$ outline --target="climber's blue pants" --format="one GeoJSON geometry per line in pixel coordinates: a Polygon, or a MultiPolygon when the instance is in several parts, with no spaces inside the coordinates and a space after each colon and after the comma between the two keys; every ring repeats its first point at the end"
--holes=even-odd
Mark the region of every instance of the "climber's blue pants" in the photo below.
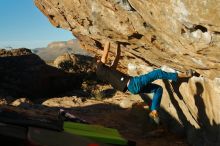
{"type": "Polygon", "coordinates": [[[160,70],[162,69],[158,69],[156,70],[155,70],[146,74],[139,76],[138,76],[131,78],[128,87],[128,92],[129,90],[132,94],[147,93],[154,93],[153,100],[152,98],[152,103],[150,109],[152,110],[156,110],[159,108],[162,96],[163,90],[164,89],[160,86],[156,84],[150,83],[158,79],[165,79],[170,80],[177,81],[178,78],[177,73],[170,73],[160,70]]]}

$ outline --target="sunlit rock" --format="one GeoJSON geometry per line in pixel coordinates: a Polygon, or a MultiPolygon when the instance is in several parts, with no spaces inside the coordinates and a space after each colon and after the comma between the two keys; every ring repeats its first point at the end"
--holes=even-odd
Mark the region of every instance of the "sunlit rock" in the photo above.
{"type": "MultiPolygon", "coordinates": [[[[80,42],[83,48],[97,55],[101,55],[101,50],[106,39],[111,40],[111,45],[110,56],[111,60],[116,47],[116,41],[123,42],[120,70],[132,74],[143,74],[145,70],[144,66],[155,68],[166,66],[177,71],[184,71],[191,68],[201,75],[193,78],[187,82],[183,82],[173,85],[173,90],[170,82],[159,83],[168,89],[164,92],[162,105],[166,111],[180,123],[185,132],[188,136],[188,141],[193,144],[200,145],[219,145],[220,122],[218,109],[219,105],[219,83],[216,78],[220,78],[220,11],[219,13],[220,6],[218,0],[206,0],[202,1],[198,0],[175,0],[165,1],[159,0],[155,1],[139,0],[92,0],[88,1],[80,0],[35,0],[36,6],[47,16],[49,20],[54,26],[63,28],[71,31],[80,42]],[[128,66],[129,71],[125,70],[128,66]]],[[[167,123],[172,123],[169,118],[167,123]]]]}

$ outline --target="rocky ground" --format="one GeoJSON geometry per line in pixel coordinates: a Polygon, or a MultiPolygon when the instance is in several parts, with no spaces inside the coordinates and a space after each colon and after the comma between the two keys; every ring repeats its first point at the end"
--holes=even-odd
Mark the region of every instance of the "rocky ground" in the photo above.
{"type": "Polygon", "coordinates": [[[22,98],[16,99],[10,96],[6,97],[0,98],[0,104],[3,105],[8,104],[16,106],[23,106],[28,104],[33,105],[38,105],[42,106],[46,106],[52,109],[55,108],[55,109],[60,108],[65,109],[71,113],[88,122],[93,124],[104,125],[104,126],[118,129],[121,134],[127,139],[136,141],[138,146],[188,146],[184,138],[171,133],[162,125],[158,127],[149,122],[148,116],[148,105],[143,106],[141,98],[138,96],[131,95],[127,93],[116,92],[108,85],[100,85],[84,83],[84,86],[82,90],[77,90],[68,92],[62,95],[56,97],[44,98],[38,98],[32,99],[22,98]]]}
{"type": "Polygon", "coordinates": [[[126,138],[137,142],[137,146],[187,146],[187,142],[184,138],[171,133],[162,125],[158,127],[152,124],[148,118],[149,111],[147,104],[143,105],[143,102],[140,96],[135,96],[128,93],[123,93],[115,91],[112,87],[98,81],[94,73],[94,69],[92,66],[93,59],[83,56],[78,56],[71,54],[66,54],[59,57],[54,61],[46,64],[37,56],[33,54],[27,49],[19,49],[10,51],[2,50],[0,51],[1,59],[0,73],[2,78],[0,85],[0,105],[27,106],[31,105],[36,106],[41,109],[54,110],[58,108],[67,110],[67,111],[92,124],[96,124],[118,129],[121,134],[126,138]],[[43,94],[47,88],[51,90],[51,92],[60,91],[55,94],[47,94],[51,96],[43,96],[43,94]],[[85,74],[83,81],[82,76],[76,79],[73,73],[85,74]],[[81,88],[75,83],[79,81],[82,81],[81,88]],[[53,80],[59,78],[61,79],[56,81],[53,80]],[[69,80],[74,76],[74,80],[69,80]],[[31,85],[35,85],[36,89],[31,85]],[[42,90],[41,94],[38,93],[42,90]],[[66,76],[71,78],[65,78],[66,76]],[[72,86],[73,88],[68,88],[72,86]],[[36,96],[31,96],[33,94],[36,96]]]}

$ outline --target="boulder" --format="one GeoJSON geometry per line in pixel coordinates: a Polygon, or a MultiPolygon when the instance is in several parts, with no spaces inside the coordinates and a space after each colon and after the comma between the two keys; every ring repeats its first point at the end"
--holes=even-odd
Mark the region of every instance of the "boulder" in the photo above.
{"type": "Polygon", "coordinates": [[[167,1],[159,0],[155,1],[151,0],[92,0],[88,1],[82,0],[35,0],[36,5],[48,18],[52,25],[66,29],[72,32],[75,37],[79,40],[82,47],[100,57],[105,40],[111,41],[110,60],[114,54],[117,40],[123,43],[120,67],[121,71],[128,72],[134,74],[137,68],[137,75],[145,73],[145,71],[163,66],[167,66],[178,71],[184,71],[190,68],[194,69],[200,76],[192,78],[186,82],[182,82],[174,85],[164,82],[158,83],[165,87],[163,98],[162,105],[164,109],[166,123],[170,124],[171,129],[176,127],[175,131],[186,134],[191,145],[219,145],[220,141],[220,130],[219,126],[220,122],[220,113],[217,109],[219,108],[219,90],[220,62],[219,58],[220,54],[220,15],[219,11],[220,7],[218,0],[205,0],[201,2],[200,0],[177,0],[167,1]],[[124,68],[133,68],[130,71],[124,68]]]}
{"type": "Polygon", "coordinates": [[[57,57],[54,61],[54,63],[55,67],[60,68],[63,70],[69,71],[70,70],[74,68],[75,65],[76,67],[76,58],[74,54],[73,54],[66,53],[62,55],[57,57]]]}
{"type": "Polygon", "coordinates": [[[94,57],[90,56],[77,54],[70,53],[66,53],[64,54],[59,56],[55,59],[53,64],[55,67],[60,69],[66,72],[75,73],[79,73],[84,74],[88,76],[90,75],[87,73],[94,73],[95,71],[95,63],[96,61],[94,57]]]}
{"type": "MultiPolygon", "coordinates": [[[[220,78],[216,78],[212,80],[208,78],[200,76],[195,76],[189,79],[182,79],[177,82],[175,82],[164,80],[158,80],[154,83],[161,85],[165,89],[162,96],[160,113],[161,117],[161,121],[173,132],[181,135],[185,135],[189,143],[196,146],[216,146],[220,144],[219,134],[220,130],[220,114],[219,110],[220,102],[220,91],[219,93],[220,85],[220,78]]],[[[143,68],[133,65],[130,72],[134,76],[143,73],[143,68]]],[[[153,95],[147,94],[141,94],[142,99],[147,101],[152,100],[153,95]]],[[[175,70],[166,66],[162,66],[161,69],[168,72],[175,72],[175,70]]],[[[151,71],[151,67],[146,67],[145,72],[151,71]]]]}
{"type": "Polygon", "coordinates": [[[81,87],[82,78],[79,74],[75,74],[67,73],[54,67],[47,65],[44,61],[40,59],[40,57],[34,54],[30,50],[23,48],[19,49],[7,50],[0,50],[0,80],[1,78],[0,87],[0,93],[2,96],[25,97],[35,97],[50,96],[61,93],[68,90],[81,87]]]}
{"type": "MultiPolygon", "coordinates": [[[[124,42],[127,46],[123,48],[122,66],[127,66],[128,62],[143,65],[150,65],[155,67],[159,67],[163,65],[167,65],[182,71],[187,69],[192,68],[202,75],[212,79],[219,76],[220,70],[219,57],[220,53],[219,49],[220,45],[219,41],[220,39],[220,17],[218,0],[204,0],[204,2],[197,0],[193,2],[190,0],[162,1],[126,0],[94,0],[90,1],[68,0],[35,0],[36,6],[47,16],[49,20],[54,26],[63,28],[71,31],[80,42],[82,48],[86,49],[100,56],[100,51],[103,47],[103,43],[108,39],[113,42],[118,41],[124,42]]],[[[113,43],[111,52],[114,52],[115,44],[113,43]]]]}

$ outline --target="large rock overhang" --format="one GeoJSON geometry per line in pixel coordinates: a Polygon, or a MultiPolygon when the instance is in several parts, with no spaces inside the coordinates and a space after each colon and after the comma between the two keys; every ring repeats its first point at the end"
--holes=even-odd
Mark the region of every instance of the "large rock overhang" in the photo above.
{"type": "MultiPolygon", "coordinates": [[[[220,20],[219,6],[217,0],[207,1],[202,2],[198,0],[193,1],[193,3],[189,0],[181,0],[161,1],[127,0],[41,0],[35,0],[36,5],[48,18],[55,27],[59,27],[70,30],[74,35],[80,41],[83,48],[92,51],[98,55],[100,54],[99,48],[101,49],[105,40],[108,39],[114,43],[116,41],[121,41],[127,44],[123,49],[123,53],[122,66],[127,66],[128,62],[141,65],[150,65],[156,67],[166,65],[181,71],[192,68],[202,75],[212,79],[220,75],[220,20]]],[[[116,45],[112,45],[113,49],[116,45]]]]}
{"type": "MultiPolygon", "coordinates": [[[[159,0],[156,1],[150,0],[59,0],[35,0],[36,5],[48,18],[51,23],[56,27],[60,27],[71,31],[75,37],[79,40],[83,48],[90,51],[99,56],[106,39],[111,41],[110,59],[113,55],[116,47],[116,41],[124,42],[125,46],[122,49],[122,56],[120,66],[122,70],[130,66],[136,68],[137,72],[132,74],[137,74],[144,73],[149,65],[154,68],[163,66],[167,66],[177,70],[184,71],[190,68],[195,69],[201,76],[192,78],[187,82],[175,85],[165,81],[158,83],[166,88],[163,95],[162,104],[166,112],[182,124],[188,136],[188,141],[196,145],[217,145],[220,143],[219,136],[220,130],[219,126],[220,122],[220,114],[219,110],[220,102],[220,78],[220,11],[220,3],[216,0],[211,1],[207,0],[202,1],[198,0],[171,0],[167,1],[159,0]]],[[[173,127],[172,123],[168,117],[167,122],[173,127]]]]}

